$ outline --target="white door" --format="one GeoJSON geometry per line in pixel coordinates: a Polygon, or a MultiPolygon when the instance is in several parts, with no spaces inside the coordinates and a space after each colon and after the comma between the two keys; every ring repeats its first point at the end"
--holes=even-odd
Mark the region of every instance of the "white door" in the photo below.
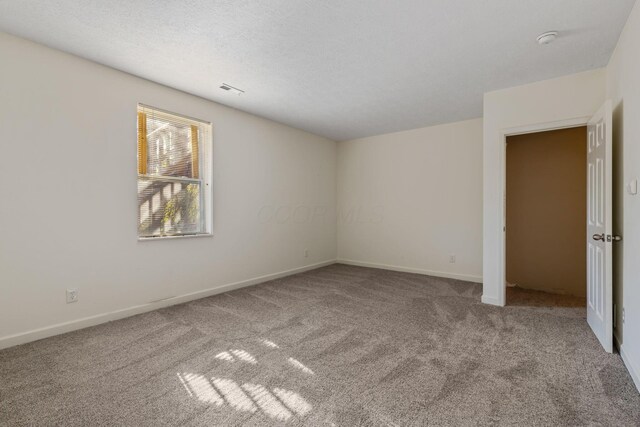
{"type": "Polygon", "coordinates": [[[588,323],[604,348],[608,352],[612,352],[613,346],[612,332],[613,327],[612,316],[612,205],[612,115],[611,102],[607,101],[603,107],[592,117],[588,124],[587,181],[587,319],[588,323]]]}

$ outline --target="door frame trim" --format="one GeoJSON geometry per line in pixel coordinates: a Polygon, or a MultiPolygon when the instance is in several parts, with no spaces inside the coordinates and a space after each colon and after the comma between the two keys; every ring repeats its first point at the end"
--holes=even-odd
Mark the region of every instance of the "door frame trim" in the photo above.
{"type": "Polygon", "coordinates": [[[495,260],[502,286],[498,286],[498,294],[497,298],[488,298],[482,297],[482,302],[488,304],[502,306],[506,306],[506,289],[507,285],[506,280],[506,157],[507,137],[512,136],[586,126],[591,118],[591,116],[582,116],[574,118],[563,120],[539,123],[527,125],[501,129],[500,134],[501,145],[499,179],[500,191],[501,197],[499,201],[499,209],[500,209],[498,226],[494,231],[498,237],[498,249],[495,260]]]}

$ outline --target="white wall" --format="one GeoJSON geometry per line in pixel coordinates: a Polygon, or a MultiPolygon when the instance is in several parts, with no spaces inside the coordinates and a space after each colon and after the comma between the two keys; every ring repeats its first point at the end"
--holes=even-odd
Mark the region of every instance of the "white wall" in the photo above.
{"type": "Polygon", "coordinates": [[[193,96],[0,32],[0,142],[0,347],[149,309],[178,300],[137,307],[153,301],[193,293],[189,298],[202,296],[228,285],[252,283],[285,272],[336,259],[335,189],[337,143],[193,96]],[[213,237],[137,242],[136,157],[136,106],[138,102],[213,122],[213,188],[213,237]],[[65,288],[79,288],[79,303],[65,304],[65,288]],[[58,324],[54,329],[36,330],[58,324]]]}
{"type": "Polygon", "coordinates": [[[622,235],[624,240],[614,245],[614,299],[616,303],[617,328],[613,331],[620,348],[622,356],[637,385],[640,389],[640,262],[640,195],[632,196],[624,188],[631,179],[640,179],[640,2],[634,7],[608,66],[606,80],[607,97],[613,101],[614,115],[614,161],[615,165],[614,190],[614,210],[615,214],[614,233],[622,235]],[[622,322],[622,311],[625,307],[625,320],[622,322]]]}
{"type": "Polygon", "coordinates": [[[507,89],[486,93],[484,97],[484,116],[483,223],[483,302],[498,305],[505,305],[504,280],[504,233],[503,229],[504,201],[504,152],[503,133],[518,128],[522,130],[540,124],[590,117],[605,102],[605,69],[599,69],[507,89]]]}
{"type": "Polygon", "coordinates": [[[382,267],[481,282],[482,265],[482,118],[466,121],[377,136],[338,143],[338,260],[361,265],[382,267]],[[449,257],[456,254],[456,263],[449,263],[449,257]]]}

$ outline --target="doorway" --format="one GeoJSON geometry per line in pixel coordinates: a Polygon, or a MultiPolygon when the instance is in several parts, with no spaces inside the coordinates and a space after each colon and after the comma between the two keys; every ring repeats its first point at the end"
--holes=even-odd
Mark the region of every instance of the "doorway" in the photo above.
{"type": "Polygon", "coordinates": [[[587,126],[580,126],[561,129],[508,136],[506,140],[506,249],[506,280],[507,284],[506,305],[515,305],[586,307],[587,279],[587,262],[585,254],[587,193],[587,126]]]}

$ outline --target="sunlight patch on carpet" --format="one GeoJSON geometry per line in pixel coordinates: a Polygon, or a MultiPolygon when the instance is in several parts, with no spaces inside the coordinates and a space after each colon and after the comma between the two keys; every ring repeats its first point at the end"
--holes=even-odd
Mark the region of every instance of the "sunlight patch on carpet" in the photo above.
{"type": "Polygon", "coordinates": [[[310,375],[314,375],[316,374],[312,370],[302,363],[296,359],[292,357],[289,357],[288,361],[291,365],[305,373],[310,375]]]}
{"type": "Polygon", "coordinates": [[[191,373],[182,374],[178,373],[178,377],[189,394],[193,397],[195,396],[199,401],[206,403],[211,403],[220,406],[224,403],[223,399],[216,391],[212,385],[204,376],[191,373]]]}
{"type": "Polygon", "coordinates": [[[226,403],[230,407],[238,411],[244,412],[255,413],[259,410],[270,418],[280,421],[287,421],[293,417],[307,415],[314,407],[298,393],[294,391],[276,387],[270,390],[262,384],[246,383],[240,385],[233,379],[212,377],[210,381],[202,374],[188,373],[177,373],[178,378],[190,397],[195,398],[199,401],[221,407],[226,403]]]}
{"type": "Polygon", "coordinates": [[[225,351],[218,353],[215,357],[216,359],[223,360],[231,362],[238,360],[251,364],[257,364],[257,361],[255,357],[246,351],[244,350],[232,349],[234,350],[225,351]]]}

